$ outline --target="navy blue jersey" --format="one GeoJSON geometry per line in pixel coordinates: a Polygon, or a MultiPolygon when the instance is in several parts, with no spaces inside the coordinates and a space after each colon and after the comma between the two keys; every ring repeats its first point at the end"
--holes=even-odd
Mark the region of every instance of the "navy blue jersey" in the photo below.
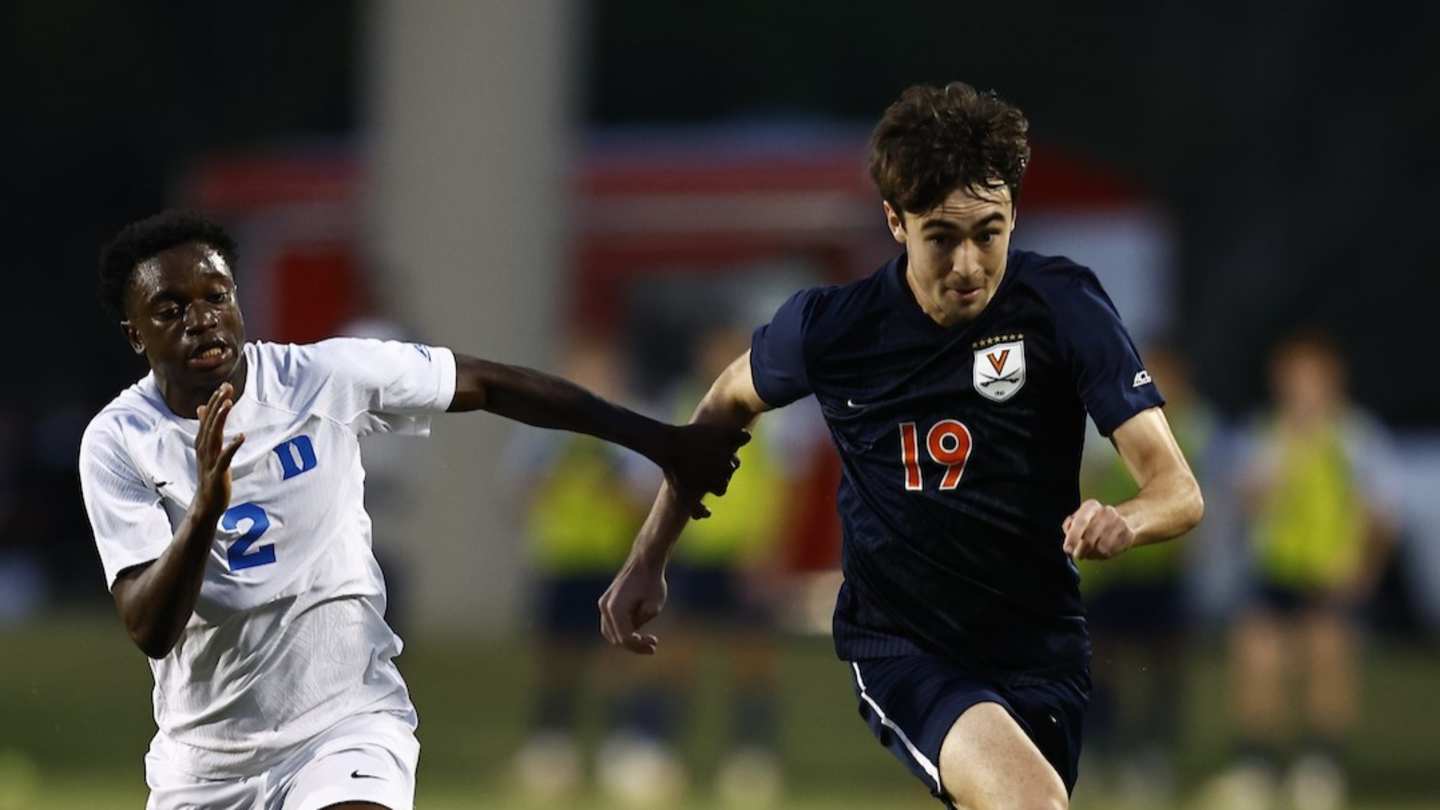
{"type": "Polygon", "coordinates": [[[1078,480],[1087,411],[1105,436],[1143,409],[1164,404],[1110,300],[1091,271],[1063,258],[1012,250],[1005,273],[990,303],[974,321],[949,328],[938,325],[921,310],[906,282],[904,254],[865,279],[847,285],[804,290],[791,297],[753,337],[751,364],[756,391],[775,408],[812,393],[817,397],[844,465],[837,501],[843,525],[843,585],[834,621],[836,652],[847,661],[926,652],[1005,671],[1084,667],[1090,654],[1075,566],[1062,549],[1062,523],[1079,505],[1078,480]]]}

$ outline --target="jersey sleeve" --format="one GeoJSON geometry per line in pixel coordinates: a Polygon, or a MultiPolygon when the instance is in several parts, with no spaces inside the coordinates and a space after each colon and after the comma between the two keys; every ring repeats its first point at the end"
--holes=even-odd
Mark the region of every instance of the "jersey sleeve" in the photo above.
{"type": "Polygon", "coordinates": [[[80,446],[79,471],[83,498],[108,586],[112,589],[119,574],[128,568],[155,560],[165,551],[173,537],[173,531],[158,492],[131,461],[118,432],[113,426],[92,423],[85,433],[80,446]]]}
{"type": "Polygon", "coordinates": [[[447,411],[455,394],[456,366],[453,353],[447,348],[404,342],[354,338],[335,338],[315,344],[315,360],[326,366],[333,385],[350,412],[344,416],[360,436],[376,432],[394,432],[415,435],[429,435],[430,415],[447,411]]]}
{"type": "Polygon", "coordinates": [[[1345,421],[1342,436],[1347,455],[1354,471],[1354,482],[1363,493],[1369,508],[1384,520],[1399,523],[1403,505],[1400,497],[1404,491],[1404,482],[1399,473],[1400,467],[1394,446],[1383,425],[1370,415],[1357,410],[1350,413],[1345,421]]]}
{"type": "Polygon", "coordinates": [[[765,403],[776,408],[787,405],[812,393],[805,349],[806,335],[819,291],[811,289],[798,292],[781,305],[770,322],[756,329],[752,338],[750,361],[753,381],[756,391],[765,403]]]}
{"type": "Polygon", "coordinates": [[[1163,398],[1142,362],[1138,352],[1115,307],[1092,272],[1083,268],[1073,268],[1071,278],[1063,293],[1054,301],[1057,333],[1062,352],[1069,363],[1078,394],[1100,433],[1107,438],[1119,426],[1141,411],[1164,404],[1163,398]]]}

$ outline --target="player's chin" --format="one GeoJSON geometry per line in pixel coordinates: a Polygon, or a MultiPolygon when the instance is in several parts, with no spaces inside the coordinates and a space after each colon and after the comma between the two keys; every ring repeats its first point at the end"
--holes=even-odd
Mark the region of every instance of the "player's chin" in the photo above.
{"type": "Polygon", "coordinates": [[[238,353],[217,364],[205,364],[186,361],[182,366],[181,373],[187,387],[194,388],[217,386],[230,379],[233,375],[239,363],[238,353]]]}
{"type": "Polygon", "coordinates": [[[975,319],[983,310],[988,302],[988,297],[982,294],[968,302],[956,302],[950,310],[954,322],[967,322],[975,319]]]}

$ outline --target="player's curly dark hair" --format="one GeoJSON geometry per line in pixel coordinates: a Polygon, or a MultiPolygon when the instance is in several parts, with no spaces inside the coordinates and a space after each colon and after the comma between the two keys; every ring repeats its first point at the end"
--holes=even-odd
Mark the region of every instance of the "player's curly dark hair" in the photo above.
{"type": "Polygon", "coordinates": [[[124,319],[124,296],[134,270],[141,264],[169,248],[192,242],[203,243],[218,251],[234,272],[236,243],[222,227],[194,213],[177,210],[168,210],[125,226],[100,251],[98,296],[108,313],[119,318],[124,319]]]}
{"type": "Polygon", "coordinates": [[[930,211],[957,189],[980,191],[1008,186],[1013,200],[1017,200],[1031,153],[1027,138],[1029,123],[1021,111],[998,97],[993,91],[979,92],[964,82],[953,82],[943,87],[919,85],[908,87],[886,111],[871,136],[870,174],[883,198],[897,210],[918,214],[930,211]]]}

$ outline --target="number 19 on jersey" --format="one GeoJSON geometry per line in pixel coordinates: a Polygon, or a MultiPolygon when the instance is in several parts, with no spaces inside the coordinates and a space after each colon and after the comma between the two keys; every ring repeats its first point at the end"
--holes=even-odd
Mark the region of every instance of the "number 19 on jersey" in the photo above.
{"type": "MultiPolygon", "coordinates": [[[[941,491],[954,490],[959,484],[972,447],[972,439],[969,429],[961,422],[951,418],[936,423],[927,433],[924,444],[930,458],[935,464],[944,468],[939,487],[941,491]]],[[[910,491],[922,491],[925,487],[919,456],[920,447],[918,426],[913,421],[900,424],[902,461],[905,472],[905,490],[910,491]]]]}

